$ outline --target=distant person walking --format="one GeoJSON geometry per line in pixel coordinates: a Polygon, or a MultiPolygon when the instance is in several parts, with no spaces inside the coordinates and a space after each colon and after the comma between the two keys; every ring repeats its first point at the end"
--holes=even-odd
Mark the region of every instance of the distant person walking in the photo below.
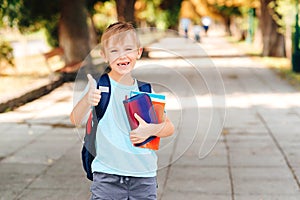
{"type": "Polygon", "coordinates": [[[181,21],[181,25],[184,31],[184,37],[187,38],[188,38],[188,34],[190,23],[191,22],[189,18],[182,18],[181,21]]]}
{"type": "Polygon", "coordinates": [[[197,24],[196,24],[193,26],[194,38],[196,42],[200,42],[200,38],[201,26],[197,24]]]}
{"type": "Polygon", "coordinates": [[[211,21],[210,17],[206,17],[208,16],[202,18],[202,23],[205,33],[206,37],[207,36],[209,27],[211,23],[211,21]]]}

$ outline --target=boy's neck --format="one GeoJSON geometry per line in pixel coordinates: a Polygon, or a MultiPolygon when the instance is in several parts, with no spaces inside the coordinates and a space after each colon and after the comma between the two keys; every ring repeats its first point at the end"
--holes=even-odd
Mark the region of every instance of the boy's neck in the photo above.
{"type": "Polygon", "coordinates": [[[112,71],[108,73],[109,77],[113,79],[115,81],[123,85],[128,85],[130,86],[134,84],[134,80],[131,75],[131,73],[129,73],[125,75],[120,76],[120,75],[115,73],[112,71]]]}

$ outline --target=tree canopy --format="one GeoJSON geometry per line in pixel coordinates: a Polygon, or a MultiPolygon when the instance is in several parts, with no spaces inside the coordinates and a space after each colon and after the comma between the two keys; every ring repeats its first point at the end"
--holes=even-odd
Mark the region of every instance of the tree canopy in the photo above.
{"type": "MultiPolygon", "coordinates": [[[[248,9],[254,8],[259,19],[263,37],[264,55],[285,56],[279,49],[285,43],[277,44],[266,44],[271,41],[267,38],[268,34],[273,33],[272,37],[281,42],[280,36],[286,34],[286,28],[293,24],[295,14],[294,9],[296,0],[132,0],[128,1],[124,0],[76,0],[68,2],[70,0],[53,0],[49,1],[31,0],[0,0],[0,17],[2,18],[0,26],[8,25],[18,27],[22,33],[35,31],[44,28],[48,37],[48,42],[53,46],[64,46],[64,49],[70,54],[68,62],[73,62],[82,59],[83,55],[76,59],[80,55],[71,48],[77,49],[75,45],[86,46],[84,52],[87,52],[91,46],[91,32],[95,31],[95,27],[102,29],[106,28],[106,23],[110,23],[110,20],[104,20],[103,15],[110,15],[114,19],[136,22],[140,25],[144,22],[151,26],[156,26],[160,28],[177,28],[180,17],[186,17],[199,22],[199,19],[204,16],[210,16],[215,19],[223,21],[226,27],[227,32],[230,33],[231,20],[236,16],[246,19],[248,18],[248,9]],[[98,23],[92,19],[97,14],[103,23],[98,23]],[[85,41],[80,43],[78,39],[83,37],[85,41]],[[115,18],[111,15],[118,15],[115,18]],[[278,49],[274,52],[274,48],[278,49]],[[69,7],[73,9],[66,9],[69,7]]],[[[275,43],[275,40],[270,42],[275,43]]]]}

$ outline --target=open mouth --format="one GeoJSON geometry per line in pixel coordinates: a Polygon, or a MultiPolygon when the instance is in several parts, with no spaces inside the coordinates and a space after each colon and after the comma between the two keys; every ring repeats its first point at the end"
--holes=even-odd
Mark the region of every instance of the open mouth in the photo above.
{"type": "Polygon", "coordinates": [[[120,67],[125,67],[129,65],[131,63],[129,62],[124,62],[116,64],[120,67]]]}

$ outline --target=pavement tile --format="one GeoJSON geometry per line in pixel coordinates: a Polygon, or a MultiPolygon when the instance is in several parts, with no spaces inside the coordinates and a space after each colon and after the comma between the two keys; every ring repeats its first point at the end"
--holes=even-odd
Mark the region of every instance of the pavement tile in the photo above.
{"type": "Polygon", "coordinates": [[[0,163],[1,180],[0,181],[0,192],[1,194],[0,199],[2,200],[6,200],[15,199],[24,189],[30,185],[32,181],[34,181],[37,176],[45,171],[48,166],[47,165],[35,164],[29,163],[31,164],[9,163],[0,163]]]}
{"type": "Polygon", "coordinates": [[[230,187],[229,180],[213,180],[211,179],[207,180],[203,179],[195,180],[195,178],[192,178],[188,180],[187,179],[183,179],[180,181],[175,181],[175,180],[171,178],[167,183],[167,185],[165,189],[163,189],[167,191],[165,193],[179,192],[185,194],[191,193],[194,192],[203,194],[207,194],[224,195],[229,196],[231,192],[230,187]]]}
{"type": "Polygon", "coordinates": [[[238,195],[242,194],[243,195],[298,195],[299,193],[298,187],[294,181],[293,179],[270,180],[268,179],[250,179],[246,180],[236,179],[234,181],[234,193],[238,195]]]}
{"type": "Polygon", "coordinates": [[[230,147],[229,151],[232,157],[239,156],[239,155],[250,156],[276,156],[280,157],[282,156],[281,153],[276,147],[273,143],[272,141],[268,142],[258,141],[244,141],[246,142],[241,142],[229,143],[230,147]]]}
{"type": "Polygon", "coordinates": [[[1,123],[0,124],[0,133],[2,133],[10,129],[12,125],[15,125],[12,123],[7,123],[3,122],[1,123]]]}
{"type": "Polygon", "coordinates": [[[65,174],[63,175],[59,174],[55,175],[44,174],[35,179],[34,182],[32,182],[28,188],[33,189],[60,189],[75,189],[79,190],[84,187],[91,183],[84,175],[76,175],[78,176],[65,174]]]}
{"type": "Polygon", "coordinates": [[[286,195],[276,194],[274,195],[262,194],[244,195],[238,194],[234,196],[234,199],[237,200],[296,200],[300,199],[300,195],[297,194],[293,195],[286,195]]]}
{"type": "Polygon", "coordinates": [[[5,163],[1,163],[0,166],[1,173],[1,177],[0,188],[3,189],[8,189],[13,188],[18,185],[21,187],[23,186],[24,187],[37,177],[39,174],[44,172],[48,166],[43,164],[31,164],[33,163],[27,164],[5,163]]]}
{"type": "Polygon", "coordinates": [[[231,157],[231,166],[236,167],[282,167],[286,166],[286,163],[283,157],[282,156],[266,155],[245,155],[237,154],[231,157]]]}
{"type": "Polygon", "coordinates": [[[298,180],[300,180],[300,167],[294,167],[293,169],[296,176],[297,176],[298,180]]]}
{"type": "Polygon", "coordinates": [[[285,180],[289,180],[293,182],[293,175],[289,169],[288,167],[259,167],[233,167],[231,168],[232,174],[232,176],[234,180],[238,179],[242,181],[263,179],[264,180],[278,181],[285,180]]]}
{"type": "Polygon", "coordinates": [[[289,162],[290,165],[294,168],[299,168],[300,166],[300,162],[299,157],[300,153],[298,151],[297,154],[291,153],[290,154],[287,150],[287,158],[289,162]]]}
{"type": "Polygon", "coordinates": [[[19,151],[8,157],[2,160],[2,162],[7,163],[16,163],[14,162],[23,163],[49,164],[53,162],[53,160],[56,160],[62,156],[68,148],[69,149],[77,141],[77,137],[73,134],[64,134],[58,129],[53,129],[47,133],[49,134],[45,134],[37,138],[28,145],[23,147],[21,151],[19,151]]]}
{"type": "Polygon", "coordinates": [[[27,189],[25,189],[20,195],[19,194],[17,199],[28,200],[41,200],[39,199],[48,200],[56,200],[60,199],[73,200],[87,200],[90,198],[90,194],[88,188],[84,187],[85,188],[68,189],[60,188],[62,189],[57,188],[53,189],[46,188],[46,189],[41,188],[27,189]]]}
{"type": "MultiPolygon", "coordinates": [[[[56,161],[54,165],[51,165],[51,167],[49,167],[45,173],[45,175],[54,176],[66,176],[64,175],[73,176],[79,176],[83,177],[84,180],[85,178],[85,173],[82,166],[81,165],[81,156],[80,158],[81,152],[81,148],[79,148],[77,144],[75,146],[71,148],[61,157],[56,161]]],[[[79,140],[78,143],[80,143],[79,140]]]]}
{"type": "MultiPolygon", "coordinates": [[[[195,141],[184,153],[185,156],[196,156],[202,159],[203,158],[199,156],[204,154],[201,152],[208,152],[208,155],[212,154],[217,155],[221,155],[225,156],[226,154],[226,147],[224,143],[220,138],[218,141],[211,140],[207,140],[199,141],[200,142],[195,141]],[[207,146],[204,146],[204,144],[207,144],[207,146]]],[[[179,145],[178,148],[180,147],[179,145]]]]}
{"type": "Polygon", "coordinates": [[[214,153],[212,153],[210,154],[204,158],[200,158],[196,156],[183,156],[174,162],[177,165],[179,165],[183,167],[188,166],[208,167],[224,167],[228,165],[227,157],[225,155],[214,153]]]}
{"type": "Polygon", "coordinates": [[[1,195],[0,200],[5,200],[16,199],[16,198],[24,189],[24,187],[17,186],[19,187],[13,187],[8,189],[0,188],[0,193],[1,195]]]}
{"type": "Polygon", "coordinates": [[[167,180],[168,173],[169,169],[169,165],[168,167],[166,167],[158,169],[157,174],[157,185],[158,183],[157,193],[158,199],[161,199],[162,196],[164,191],[165,187],[164,187],[167,180]]]}
{"type": "Polygon", "coordinates": [[[176,164],[171,167],[170,175],[169,173],[166,189],[168,190],[180,192],[185,193],[196,192],[206,194],[230,194],[231,190],[230,189],[230,183],[228,175],[228,171],[227,167],[223,168],[211,167],[207,168],[201,167],[193,167],[189,166],[181,167],[177,167],[176,164]]]}
{"type": "Polygon", "coordinates": [[[14,123],[9,129],[6,129],[6,131],[0,132],[0,139],[1,137],[0,144],[0,156],[2,159],[20,150],[28,144],[35,140],[37,138],[42,134],[44,134],[47,130],[51,129],[49,127],[41,126],[30,126],[23,124],[18,124],[17,127],[14,123]]]}
{"type": "Polygon", "coordinates": [[[162,200],[178,200],[189,199],[213,200],[232,200],[231,195],[223,194],[220,195],[216,194],[204,194],[201,192],[181,192],[175,191],[169,190],[171,191],[167,191],[165,195],[163,196],[162,200]]]}
{"type": "MultiPolygon", "coordinates": [[[[298,123],[290,124],[291,125],[281,124],[281,125],[275,122],[271,123],[273,124],[269,123],[268,126],[272,132],[275,136],[282,136],[282,135],[286,136],[287,133],[292,136],[297,135],[297,133],[299,133],[298,123]]],[[[288,120],[288,118],[283,118],[286,120],[288,120]]]]}

